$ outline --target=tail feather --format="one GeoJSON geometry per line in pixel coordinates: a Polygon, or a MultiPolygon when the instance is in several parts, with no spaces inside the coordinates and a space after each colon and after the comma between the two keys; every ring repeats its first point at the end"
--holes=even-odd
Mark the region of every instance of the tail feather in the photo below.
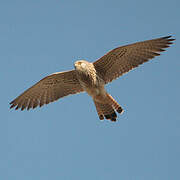
{"type": "Polygon", "coordinates": [[[94,99],[94,104],[95,104],[98,115],[100,120],[103,120],[104,118],[104,116],[99,104],[100,103],[97,103],[94,99]]]}
{"type": "Polygon", "coordinates": [[[107,93],[107,95],[104,101],[102,102],[96,101],[94,98],[94,101],[98,115],[100,120],[103,120],[105,118],[112,121],[116,121],[117,115],[115,111],[116,110],[119,114],[123,113],[123,109],[122,108],[115,100],[112,96],[107,93]]]}
{"type": "Polygon", "coordinates": [[[109,102],[118,113],[122,114],[124,111],[123,109],[111,95],[107,93],[107,98],[109,102]]]}

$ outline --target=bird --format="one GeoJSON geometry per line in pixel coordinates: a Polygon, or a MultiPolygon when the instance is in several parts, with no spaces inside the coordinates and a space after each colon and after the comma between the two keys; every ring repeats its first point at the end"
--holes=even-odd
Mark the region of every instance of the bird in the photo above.
{"type": "Polygon", "coordinates": [[[160,55],[160,52],[165,51],[165,48],[167,48],[172,44],[175,39],[170,36],[166,36],[164,37],[138,42],[131,44],[118,47],[110,51],[106,54],[94,62],[89,62],[85,60],[79,60],[74,63],[74,69],[67,71],[54,73],[44,78],[28,89],[16,98],[10,103],[10,108],[25,110],[33,109],[38,106],[40,107],[51,102],[53,102],[65,96],[79,93],[84,92],[91,96],[97,111],[100,120],[106,119],[115,122],[117,119],[117,113],[121,114],[125,111],[118,103],[105,89],[105,85],[116,79],[121,76],[133,69],[155,57],[160,55]]]}

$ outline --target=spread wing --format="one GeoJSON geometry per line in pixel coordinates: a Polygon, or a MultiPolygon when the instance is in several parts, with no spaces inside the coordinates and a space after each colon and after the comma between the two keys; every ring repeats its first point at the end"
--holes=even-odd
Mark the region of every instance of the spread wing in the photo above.
{"type": "Polygon", "coordinates": [[[96,70],[99,75],[104,79],[105,83],[108,83],[122,75],[128,72],[134,68],[155,57],[160,55],[159,52],[164,51],[165,48],[169,47],[169,45],[173,43],[171,42],[176,39],[171,39],[171,36],[167,36],[161,38],[149,40],[128,45],[119,47],[109,52],[98,60],[93,63],[96,70]]]}
{"type": "Polygon", "coordinates": [[[28,111],[31,108],[35,108],[39,105],[40,107],[51,102],[55,101],[60,98],[71,94],[75,94],[83,91],[83,90],[76,76],[76,74],[75,70],[71,70],[73,71],[70,71],[55,73],[44,78],[23,93],[15,99],[10,103],[12,108],[16,106],[16,110],[20,108],[23,110],[27,108],[28,111]]]}

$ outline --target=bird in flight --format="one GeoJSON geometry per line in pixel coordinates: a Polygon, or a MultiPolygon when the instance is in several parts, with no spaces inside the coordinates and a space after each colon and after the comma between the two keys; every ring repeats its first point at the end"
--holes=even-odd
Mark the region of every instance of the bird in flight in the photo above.
{"type": "Polygon", "coordinates": [[[11,108],[15,107],[16,110],[20,108],[21,110],[33,108],[33,109],[40,105],[40,107],[44,105],[57,100],[65,96],[82,92],[87,92],[91,96],[93,100],[100,120],[107,119],[107,120],[116,121],[117,116],[116,112],[123,113],[123,109],[116,101],[105,89],[106,84],[128,72],[134,68],[155,57],[160,55],[160,52],[165,51],[174,40],[169,36],[149,40],[144,41],[119,47],[112,50],[106,54],[96,61],[92,63],[85,60],[79,60],[74,63],[75,70],[73,70],[62,72],[58,72],[50,75],[44,78],[28,89],[23,93],[11,102],[11,108]]]}

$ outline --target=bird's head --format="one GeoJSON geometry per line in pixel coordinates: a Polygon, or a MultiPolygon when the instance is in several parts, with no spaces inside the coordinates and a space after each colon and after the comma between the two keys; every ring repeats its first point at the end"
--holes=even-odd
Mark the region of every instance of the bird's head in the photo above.
{"type": "Polygon", "coordinates": [[[79,60],[75,62],[74,65],[75,69],[79,71],[85,71],[87,68],[88,62],[84,60],[79,60]]]}

